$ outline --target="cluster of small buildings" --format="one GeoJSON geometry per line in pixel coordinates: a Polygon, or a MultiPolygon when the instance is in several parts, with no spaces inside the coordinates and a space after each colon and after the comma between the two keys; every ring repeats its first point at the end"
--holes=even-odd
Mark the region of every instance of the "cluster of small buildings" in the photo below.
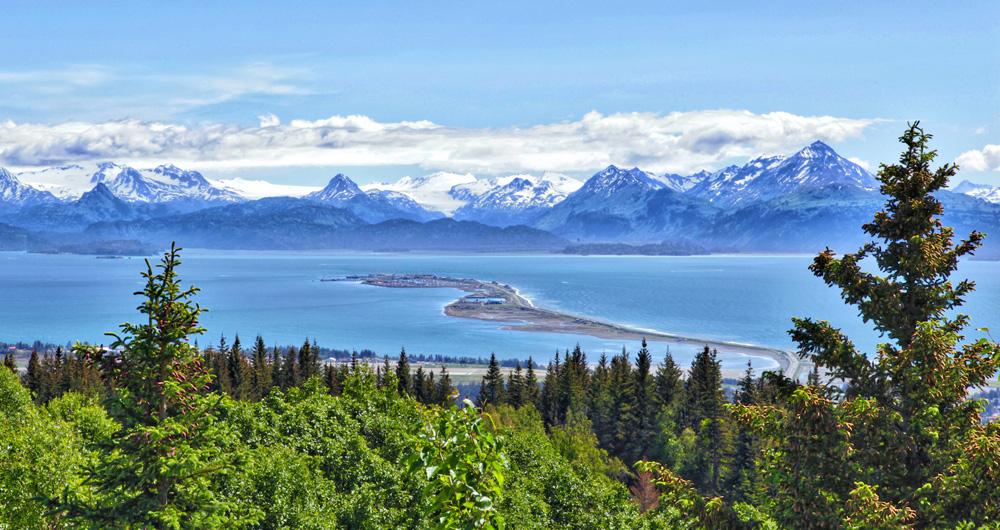
{"type": "Polygon", "coordinates": [[[492,295],[488,293],[477,292],[466,296],[462,300],[463,302],[475,304],[488,305],[500,305],[506,303],[506,299],[501,296],[492,295]]]}

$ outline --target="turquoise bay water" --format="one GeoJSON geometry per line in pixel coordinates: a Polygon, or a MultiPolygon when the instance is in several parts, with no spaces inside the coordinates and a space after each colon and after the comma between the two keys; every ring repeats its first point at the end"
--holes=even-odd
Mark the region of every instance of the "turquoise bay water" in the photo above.
{"type": "MultiPolygon", "coordinates": [[[[351,254],[320,252],[250,252],[186,250],[181,270],[183,279],[202,288],[197,301],[210,310],[202,321],[209,330],[201,343],[215,343],[219,336],[239,334],[246,344],[259,332],[270,343],[295,344],[310,336],[326,347],[349,349],[368,348],[394,356],[403,345],[413,353],[483,356],[550,358],[555,351],[580,343],[594,360],[602,351],[636,350],[638,344],[573,335],[502,330],[498,324],[445,316],[441,309],[461,293],[448,289],[389,289],[342,282],[319,282],[320,278],[347,274],[386,273],[429,273],[500,281],[515,286],[537,305],[632,326],[696,337],[792,349],[787,333],[792,315],[824,318],[843,328],[868,351],[879,339],[835,293],[807,271],[810,256],[617,257],[530,255],[351,254]]],[[[142,259],[109,260],[83,256],[0,253],[0,341],[37,340],[59,343],[75,340],[106,342],[103,333],[136,316],[137,298],[130,295],[141,287],[142,259]]],[[[961,275],[976,280],[979,286],[963,310],[973,316],[973,326],[1000,329],[1000,263],[971,261],[962,264],[961,275]]],[[[739,368],[748,358],[720,350],[726,368],[739,368]]],[[[694,346],[669,346],[678,362],[689,362],[694,346]]],[[[771,367],[768,360],[754,359],[755,367],[771,367]]],[[[653,349],[658,358],[667,345],[655,344],[653,349]]]]}

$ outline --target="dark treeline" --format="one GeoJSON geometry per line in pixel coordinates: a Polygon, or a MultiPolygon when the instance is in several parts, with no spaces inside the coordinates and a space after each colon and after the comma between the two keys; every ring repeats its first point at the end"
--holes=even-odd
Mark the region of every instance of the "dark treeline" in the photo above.
{"type": "MultiPolygon", "coordinates": [[[[343,381],[362,363],[368,365],[373,356],[369,350],[350,352],[343,363],[344,357],[330,354],[334,350],[324,349],[307,340],[299,347],[268,347],[260,335],[248,349],[237,335],[231,344],[223,336],[217,345],[200,351],[204,364],[212,375],[210,389],[240,400],[260,400],[275,389],[286,391],[300,386],[314,378],[321,382],[331,395],[340,395],[343,381]]],[[[69,392],[101,396],[116,388],[120,365],[115,350],[80,345],[67,353],[58,345],[52,354],[32,350],[26,369],[21,376],[23,384],[30,390],[36,402],[44,404],[69,392]]],[[[444,364],[435,372],[420,365],[411,373],[409,357],[404,349],[395,363],[385,356],[374,369],[378,388],[391,383],[385,374],[394,373],[400,382],[391,382],[403,394],[412,396],[422,403],[448,405],[459,395],[444,364]]],[[[13,354],[5,354],[4,366],[16,372],[13,354]]]]}
{"type": "MultiPolygon", "coordinates": [[[[324,348],[307,339],[301,346],[268,346],[259,334],[251,346],[245,347],[238,334],[230,344],[223,335],[216,345],[201,350],[207,365],[214,375],[213,388],[238,399],[262,399],[275,387],[284,390],[299,386],[313,376],[319,376],[332,394],[337,395],[341,383],[349,371],[349,364],[360,362],[371,364],[377,358],[381,364],[375,367],[381,385],[383,371],[396,369],[396,363],[403,363],[403,370],[409,372],[410,363],[420,365],[405,379],[413,384],[405,390],[423,403],[447,403],[446,396],[477,397],[476,388],[463,388],[464,392],[457,392],[444,364],[471,365],[487,365],[491,360],[478,357],[416,354],[411,356],[403,349],[398,359],[391,363],[387,356],[380,357],[372,350],[348,350],[324,348]],[[424,367],[430,364],[440,365],[436,372],[424,367]]],[[[17,349],[31,349],[23,379],[38,403],[45,403],[68,392],[96,393],[113,388],[116,351],[103,348],[74,348],[37,341],[33,344],[21,343],[14,345],[17,349]]],[[[5,353],[2,364],[16,371],[15,353],[5,353]]],[[[499,366],[519,367],[523,361],[511,359],[499,362],[499,366]]]]}
{"type": "MultiPolygon", "coordinates": [[[[540,382],[530,361],[526,370],[519,365],[505,377],[494,357],[480,385],[477,404],[489,408],[503,405],[536,407],[549,428],[569,428],[593,433],[600,448],[607,452],[608,469],[628,470],[638,461],[655,461],[667,466],[693,482],[703,492],[739,499],[747,497],[754,466],[752,448],[754,441],[747,430],[736,423],[726,407],[726,403],[755,404],[778,402],[802,385],[778,373],[768,372],[757,378],[749,363],[744,377],[737,382],[731,399],[727,399],[716,350],[706,347],[696,355],[686,374],[675,362],[669,352],[656,364],[644,340],[634,359],[625,350],[609,359],[603,353],[594,367],[588,364],[587,357],[579,346],[549,363],[540,382]]],[[[810,380],[810,384],[819,385],[819,380],[810,380]]],[[[639,476],[630,479],[638,484],[639,476]]],[[[629,478],[627,472],[618,478],[629,478]]]]}

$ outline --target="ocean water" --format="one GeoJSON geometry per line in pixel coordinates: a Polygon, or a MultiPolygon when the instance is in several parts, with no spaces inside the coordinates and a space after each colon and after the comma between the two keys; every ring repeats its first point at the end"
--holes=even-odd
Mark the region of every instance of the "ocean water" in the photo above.
{"type": "MultiPolygon", "coordinates": [[[[200,343],[215,343],[220,335],[239,335],[246,344],[259,332],[269,344],[298,344],[308,337],[329,348],[368,349],[395,356],[402,346],[412,353],[512,357],[548,360],[556,352],[580,344],[592,359],[625,347],[634,352],[639,344],[574,335],[502,330],[500,324],[448,317],[441,309],[461,294],[455,289],[390,289],[343,282],[319,282],[321,278],[348,274],[387,273],[429,273],[500,281],[516,287],[536,305],[632,326],[685,336],[792,349],[787,333],[792,315],[825,319],[845,329],[858,345],[870,351],[880,338],[836,294],[808,271],[809,256],[612,257],[539,255],[457,255],[185,250],[180,271],[183,280],[202,288],[197,300],[210,311],[202,319],[208,331],[200,343]]],[[[115,330],[120,322],[136,319],[139,299],[131,294],[142,287],[143,259],[99,259],[85,256],[0,253],[0,340],[108,342],[103,333],[115,330]]],[[[1000,328],[1000,262],[969,261],[962,264],[960,275],[976,280],[979,288],[969,298],[963,311],[973,316],[973,327],[1000,328]]],[[[697,346],[672,344],[668,348],[679,362],[689,362],[697,346]]],[[[719,349],[725,367],[735,369],[745,364],[748,358],[719,349]]],[[[754,367],[773,367],[769,360],[754,357],[754,367]]],[[[653,343],[652,350],[659,357],[669,346],[653,343]]]]}

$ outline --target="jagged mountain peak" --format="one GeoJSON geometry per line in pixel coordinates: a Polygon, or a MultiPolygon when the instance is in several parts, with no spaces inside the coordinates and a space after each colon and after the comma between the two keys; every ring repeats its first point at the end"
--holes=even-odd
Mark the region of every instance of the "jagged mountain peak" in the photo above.
{"type": "Polygon", "coordinates": [[[820,140],[816,140],[796,153],[794,156],[810,157],[835,156],[839,156],[832,147],[820,140]]]}
{"type": "Polygon", "coordinates": [[[610,164],[608,167],[592,176],[574,195],[579,194],[598,195],[608,197],[624,189],[643,191],[649,191],[663,188],[664,184],[651,175],[635,167],[630,169],[623,169],[610,164]]]}
{"type": "Polygon", "coordinates": [[[5,185],[20,184],[20,181],[16,178],[14,174],[7,170],[6,168],[0,167],[0,185],[5,185]]]}
{"type": "Polygon", "coordinates": [[[840,156],[832,147],[818,139],[790,156],[759,156],[741,166],[730,166],[715,173],[691,188],[690,193],[720,205],[733,206],[767,199],[802,189],[810,189],[834,186],[870,191],[877,189],[877,182],[869,173],[855,163],[840,156]]]}
{"type": "Polygon", "coordinates": [[[98,162],[96,171],[90,176],[90,184],[96,184],[110,181],[115,178],[127,167],[110,161],[98,162]]]}
{"type": "Polygon", "coordinates": [[[981,199],[988,202],[993,203],[1000,204],[1000,186],[993,186],[985,184],[974,183],[964,179],[961,183],[954,187],[951,191],[962,194],[981,199]]]}
{"type": "Polygon", "coordinates": [[[204,176],[200,172],[192,170],[184,170],[172,164],[158,166],[150,171],[154,174],[186,186],[195,187],[210,187],[212,186],[204,176]]]}
{"type": "Polygon", "coordinates": [[[364,193],[354,181],[342,173],[339,173],[332,177],[325,187],[319,191],[308,194],[306,198],[320,201],[329,202],[346,201],[360,195],[364,195],[364,193]]]}
{"type": "Polygon", "coordinates": [[[392,219],[405,219],[423,221],[440,217],[438,213],[427,210],[404,194],[390,190],[370,189],[363,191],[350,177],[338,172],[323,189],[306,195],[306,199],[347,209],[365,221],[371,223],[376,223],[392,219]]]}
{"type": "Polygon", "coordinates": [[[116,196],[106,184],[102,182],[98,182],[90,191],[84,193],[76,202],[79,205],[84,205],[92,207],[101,207],[110,205],[116,207],[126,203],[116,196]]]}

